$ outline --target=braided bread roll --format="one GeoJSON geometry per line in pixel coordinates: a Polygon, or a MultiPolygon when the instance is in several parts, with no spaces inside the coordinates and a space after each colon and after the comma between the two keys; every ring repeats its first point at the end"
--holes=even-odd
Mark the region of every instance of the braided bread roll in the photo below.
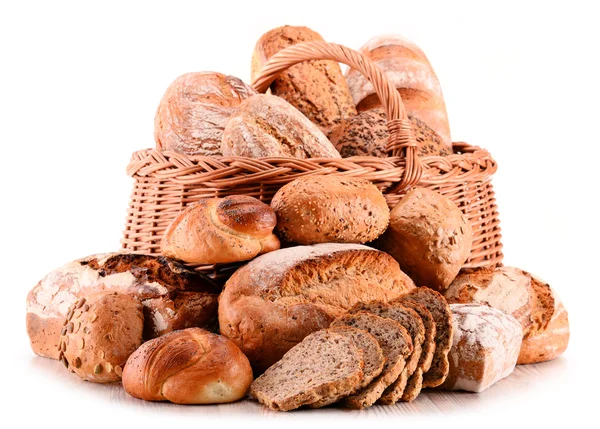
{"type": "Polygon", "coordinates": [[[168,401],[180,404],[211,404],[232,402],[243,398],[253,380],[252,370],[247,358],[234,343],[226,338],[198,328],[190,328],[173,332],[145,343],[130,356],[123,371],[122,381],[125,391],[136,398],[152,401],[168,401]]]}
{"type": "Polygon", "coordinates": [[[190,263],[203,264],[229,263],[251,259],[260,254],[279,249],[280,243],[273,230],[277,222],[275,213],[269,206],[252,197],[239,195],[225,198],[205,198],[183,210],[166,229],[161,241],[161,251],[164,256],[190,263]]]}

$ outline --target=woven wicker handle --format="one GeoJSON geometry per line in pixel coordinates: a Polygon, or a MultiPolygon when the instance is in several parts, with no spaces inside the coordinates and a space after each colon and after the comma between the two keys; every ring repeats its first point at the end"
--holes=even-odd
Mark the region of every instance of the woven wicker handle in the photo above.
{"type": "Polygon", "coordinates": [[[386,112],[388,120],[389,139],[386,149],[389,156],[404,156],[406,164],[404,174],[395,190],[403,191],[417,184],[421,178],[422,168],[416,152],[417,145],[411,123],[408,119],[400,94],[378,67],[362,54],[341,45],[323,42],[311,42],[294,45],[279,51],[269,59],[252,84],[258,92],[264,93],[280,72],[300,62],[311,60],[331,60],[343,63],[355,69],[367,77],[373,86],[386,112]]]}

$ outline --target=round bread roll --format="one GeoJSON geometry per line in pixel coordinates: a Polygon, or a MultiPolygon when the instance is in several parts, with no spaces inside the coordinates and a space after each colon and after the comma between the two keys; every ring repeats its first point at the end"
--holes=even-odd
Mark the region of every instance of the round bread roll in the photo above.
{"type": "Polygon", "coordinates": [[[189,155],[221,155],[220,147],[223,131],[226,123],[241,101],[257,93],[238,78],[214,72],[197,72],[184,74],[176,79],[167,89],[160,103],[155,118],[155,137],[157,148],[161,150],[170,150],[189,155]]]}
{"type": "Polygon", "coordinates": [[[283,240],[300,244],[310,244],[331,242],[344,243],[365,243],[375,239],[384,232],[388,225],[390,213],[385,199],[380,191],[370,181],[338,176],[310,176],[297,179],[283,186],[273,197],[271,205],[278,218],[276,232],[283,240]]]}
{"type": "Polygon", "coordinates": [[[253,380],[252,370],[248,360],[235,344],[226,338],[198,328],[189,328],[184,330],[173,332],[145,343],[128,358],[123,374],[123,387],[131,396],[150,401],[168,401],[180,404],[212,404],[232,402],[243,398],[253,380]]]}
{"type": "Polygon", "coordinates": [[[128,358],[142,343],[143,325],[144,320],[142,304],[136,299],[128,295],[115,292],[93,294],[79,298],[70,309],[65,320],[59,341],[59,358],[65,366],[84,380],[99,383],[107,383],[121,381],[122,369],[128,358]]]}
{"type": "Polygon", "coordinates": [[[434,191],[424,188],[414,188],[405,195],[392,210],[390,216],[390,226],[378,242],[377,246],[391,255],[398,261],[403,271],[407,273],[418,286],[427,286],[442,293],[454,279],[469,256],[473,237],[471,227],[467,219],[456,205],[448,198],[434,191]]]}
{"type": "Polygon", "coordinates": [[[225,128],[221,145],[222,153],[226,156],[238,156],[254,158],[269,157],[322,158],[341,158],[336,149],[318,127],[314,124],[299,111],[283,99],[272,95],[259,94],[249,98],[240,104],[238,111],[232,115],[225,128]]]}
{"type": "Polygon", "coordinates": [[[203,264],[228,263],[252,259],[259,254],[279,249],[280,245],[278,238],[272,233],[276,223],[276,215],[269,206],[252,197],[239,195],[222,198],[206,198],[184,209],[167,228],[161,240],[161,251],[164,256],[190,263],[203,264]]]}
{"type": "MultiPolygon", "coordinates": [[[[386,112],[381,108],[375,108],[371,110],[364,111],[353,117],[342,121],[338,126],[333,129],[329,138],[343,158],[355,156],[366,156],[387,157],[386,148],[389,136],[386,112]]],[[[444,156],[451,155],[452,151],[427,124],[414,116],[408,115],[413,127],[418,147],[417,153],[421,156],[444,156]]]]}

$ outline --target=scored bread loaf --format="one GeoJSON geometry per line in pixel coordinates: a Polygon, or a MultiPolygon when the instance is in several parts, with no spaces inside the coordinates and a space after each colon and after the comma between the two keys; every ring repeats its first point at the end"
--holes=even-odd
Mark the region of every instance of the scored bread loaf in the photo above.
{"type": "Polygon", "coordinates": [[[439,389],[458,390],[464,390],[474,392],[482,392],[496,382],[506,377],[512,373],[515,367],[523,334],[521,325],[514,317],[497,309],[483,305],[471,304],[450,304],[453,317],[454,334],[452,348],[450,352],[450,368],[448,377],[439,389]]]}
{"type": "MultiPolygon", "coordinates": [[[[271,93],[286,100],[301,112],[314,123],[327,135],[332,127],[344,119],[357,113],[345,79],[337,62],[328,60],[313,60],[297,64],[281,72],[270,86],[271,93]]],[[[252,81],[256,77],[263,67],[267,60],[280,50],[299,43],[323,41],[321,35],[307,27],[291,26],[283,26],[272,30],[264,34],[257,43],[252,58],[252,81]]]]}
{"type": "Polygon", "coordinates": [[[381,317],[366,311],[360,311],[355,313],[342,316],[333,322],[331,326],[348,326],[365,330],[374,336],[379,343],[386,360],[383,370],[374,380],[365,387],[344,399],[344,404],[353,409],[363,409],[371,406],[379,399],[387,387],[391,385],[401,374],[413,350],[411,338],[407,330],[395,320],[381,317]]]}
{"type": "Polygon", "coordinates": [[[272,200],[271,205],[277,216],[276,232],[283,240],[300,244],[309,244],[333,242],[344,243],[366,243],[375,239],[385,231],[389,222],[389,208],[383,195],[371,181],[338,176],[327,176],[317,175],[298,178],[279,189],[272,200]]]}
{"type": "Polygon", "coordinates": [[[526,338],[544,331],[547,327],[554,311],[554,299],[549,285],[539,281],[526,271],[513,267],[502,267],[494,268],[485,267],[474,269],[464,269],[456,278],[444,294],[449,303],[471,303],[487,305],[510,314],[520,322],[523,328],[524,336],[526,338]]]}
{"type": "Polygon", "coordinates": [[[141,301],[144,313],[144,339],[147,340],[174,330],[194,326],[214,328],[217,314],[217,296],[221,288],[209,278],[165,257],[124,253],[94,255],[71,262],[55,270],[42,279],[29,293],[27,299],[26,318],[27,330],[34,353],[58,360],[58,342],[63,323],[70,308],[78,298],[87,294],[104,291],[124,293],[141,301]]]}
{"type": "Polygon", "coordinates": [[[340,158],[339,153],[318,127],[308,120],[304,115],[283,99],[272,95],[258,94],[243,101],[238,107],[237,111],[231,116],[224,129],[221,145],[221,150],[224,156],[238,156],[254,158],[269,157],[318,158],[340,158]]]}
{"type": "MultiPolygon", "coordinates": [[[[352,339],[357,348],[361,351],[364,364],[363,371],[363,378],[356,390],[360,390],[369,384],[383,371],[386,359],[377,339],[366,330],[354,328],[349,326],[335,326],[327,329],[329,332],[333,332],[347,337],[352,339]]],[[[336,402],[345,396],[342,392],[335,395],[330,395],[328,398],[309,404],[309,408],[318,408],[326,406],[336,402]]]]}
{"type": "Polygon", "coordinates": [[[328,402],[329,398],[349,395],[357,389],[363,378],[363,369],[364,365],[362,353],[355,344],[354,340],[348,336],[327,330],[320,330],[309,335],[291,349],[277,362],[269,368],[251,384],[250,394],[261,403],[274,410],[285,411],[294,409],[321,401],[328,402]]]}
{"type": "Polygon", "coordinates": [[[400,264],[402,268],[418,286],[425,286],[443,292],[454,279],[470,255],[473,238],[472,229],[466,217],[450,199],[437,192],[424,188],[412,188],[393,208],[390,214],[390,226],[377,242],[377,247],[393,256],[400,264]]]}
{"type": "MultiPolygon", "coordinates": [[[[429,61],[421,49],[412,42],[398,35],[382,35],[374,37],[361,47],[360,51],[372,60],[385,74],[402,96],[403,103],[408,113],[424,122],[439,135],[442,141],[448,148],[452,147],[448,118],[440,83],[429,61]]],[[[346,76],[348,85],[354,101],[359,112],[382,105],[373,86],[367,78],[354,69],[348,69],[346,76]]]]}
{"type": "Polygon", "coordinates": [[[427,287],[417,287],[398,299],[399,303],[415,302],[424,306],[431,314],[435,322],[436,329],[435,340],[436,345],[430,369],[423,376],[423,387],[435,387],[443,383],[447,376],[449,371],[449,367],[448,354],[452,345],[453,337],[452,313],[448,304],[444,297],[439,293],[427,287]]]}
{"type": "Polygon", "coordinates": [[[189,263],[202,264],[228,263],[252,259],[259,254],[279,249],[279,239],[272,233],[277,221],[275,213],[269,206],[252,197],[241,195],[235,195],[224,198],[205,198],[181,211],[164,232],[161,242],[161,253],[165,256],[189,263]]]}
{"type": "Polygon", "coordinates": [[[144,321],[142,305],[139,300],[126,294],[118,293],[99,292],[80,297],[72,306],[66,316],[59,340],[59,358],[67,368],[84,380],[99,383],[109,383],[121,381],[122,371],[128,358],[142,343],[144,321]]]}
{"type": "MultiPolygon", "coordinates": [[[[398,401],[402,397],[407,384],[408,379],[414,375],[421,357],[423,342],[425,339],[425,327],[419,315],[413,310],[398,303],[393,304],[376,301],[372,301],[367,303],[358,303],[347,312],[351,314],[361,311],[365,311],[381,317],[388,318],[397,322],[406,329],[411,338],[413,346],[413,351],[407,359],[405,367],[398,378],[389,386],[386,389],[379,399],[379,403],[388,404],[392,404],[398,401]]],[[[419,375],[422,379],[422,371],[420,370],[419,375]]]]}
{"type": "MultiPolygon", "coordinates": [[[[344,120],[332,130],[329,138],[343,158],[355,156],[368,156],[383,157],[387,156],[386,148],[389,137],[386,112],[381,108],[376,108],[364,111],[351,118],[344,120]]],[[[451,155],[452,151],[426,123],[410,114],[408,118],[412,124],[417,144],[417,152],[421,157],[428,156],[444,156],[451,155]]]]}
{"type": "MultiPolygon", "coordinates": [[[[528,337],[523,339],[518,359],[517,364],[526,364],[543,362],[555,359],[561,355],[567,349],[570,335],[568,315],[567,311],[563,303],[560,299],[555,290],[551,290],[554,300],[554,311],[549,323],[544,331],[536,333],[528,337]]],[[[540,283],[545,284],[540,279],[540,283]]]]}
{"type": "Polygon", "coordinates": [[[310,246],[299,246],[282,249],[262,255],[237,270],[227,282],[219,298],[219,325],[222,334],[234,341],[247,356],[257,373],[263,371],[277,361],[292,347],[312,332],[328,327],[332,321],[358,302],[374,300],[389,301],[414,288],[414,284],[400,269],[397,263],[387,254],[363,245],[327,243],[310,246]]]}
{"type": "Polygon", "coordinates": [[[160,103],[155,118],[155,137],[157,148],[161,150],[169,150],[189,155],[202,155],[206,156],[221,155],[221,143],[223,131],[230,116],[237,108],[241,101],[255,94],[254,90],[237,78],[214,72],[186,73],[176,79],[167,89],[160,103]]]}
{"type": "Polygon", "coordinates": [[[253,380],[252,370],[246,357],[232,342],[223,337],[198,328],[189,328],[170,333],[145,343],[130,356],[123,372],[123,386],[127,393],[137,398],[152,401],[168,401],[180,404],[212,404],[232,402],[243,398],[253,380]]]}

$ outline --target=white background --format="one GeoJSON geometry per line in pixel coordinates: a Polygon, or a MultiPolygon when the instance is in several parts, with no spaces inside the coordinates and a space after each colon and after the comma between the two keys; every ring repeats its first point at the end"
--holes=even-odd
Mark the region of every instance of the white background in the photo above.
{"type": "Polygon", "coordinates": [[[2,251],[0,277],[3,292],[2,319],[2,420],[15,418],[47,427],[92,426],[115,427],[201,425],[216,417],[223,426],[235,420],[239,425],[317,425],[321,422],[367,425],[388,424],[377,419],[395,418],[398,425],[464,426],[471,423],[509,427],[526,421],[552,423],[589,417],[597,401],[597,317],[599,244],[598,217],[600,140],[598,129],[600,86],[598,13],[591,2],[486,2],[362,1],[250,1],[237,4],[225,1],[105,2],[2,2],[0,8],[0,110],[2,251]],[[321,33],[326,40],[357,48],[373,35],[396,32],[414,40],[426,52],[438,75],[444,91],[453,137],[487,148],[500,164],[494,182],[502,222],[505,262],[537,273],[559,291],[571,316],[572,341],[566,354],[535,377],[514,383],[502,395],[483,393],[479,405],[441,415],[428,412],[392,417],[383,412],[369,420],[357,413],[331,414],[237,414],[233,408],[163,407],[134,400],[115,388],[104,389],[84,383],[51,362],[31,354],[25,330],[25,295],[45,273],[77,257],[118,248],[132,181],[124,172],[132,151],[153,146],[153,116],[159,100],[169,83],[184,72],[211,70],[231,74],[248,81],[250,60],[255,41],[267,30],[285,24],[306,25],[321,33]]]}

